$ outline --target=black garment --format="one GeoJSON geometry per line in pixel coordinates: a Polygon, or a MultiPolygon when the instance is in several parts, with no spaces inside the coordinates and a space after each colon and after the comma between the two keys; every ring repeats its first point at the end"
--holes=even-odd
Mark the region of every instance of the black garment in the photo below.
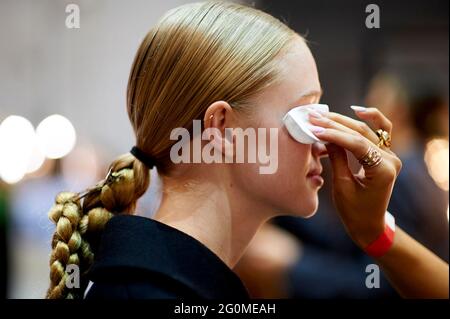
{"type": "Polygon", "coordinates": [[[184,233],[163,223],[143,217],[126,215],[114,217],[106,224],[95,260],[88,277],[94,283],[86,295],[86,299],[110,299],[175,298],[194,298],[215,299],[222,298],[245,299],[249,298],[248,292],[236,274],[217,256],[199,241],[184,233]]]}

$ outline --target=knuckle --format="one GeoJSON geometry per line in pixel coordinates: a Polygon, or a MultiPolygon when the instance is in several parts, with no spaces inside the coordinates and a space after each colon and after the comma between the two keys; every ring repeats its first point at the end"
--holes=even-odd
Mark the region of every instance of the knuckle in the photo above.
{"type": "Polygon", "coordinates": [[[359,122],[359,128],[360,132],[366,133],[370,131],[371,131],[369,126],[364,122],[359,122]]]}
{"type": "Polygon", "coordinates": [[[327,113],[327,117],[333,120],[336,120],[338,117],[338,115],[334,112],[329,111],[331,112],[327,113]]]}
{"type": "Polygon", "coordinates": [[[336,125],[336,124],[332,119],[324,117],[322,120],[322,122],[326,125],[330,127],[335,127],[336,125]]]}
{"type": "Polygon", "coordinates": [[[394,167],[395,167],[397,175],[401,170],[402,168],[402,161],[398,157],[394,155],[393,158],[394,167]]]}
{"type": "Polygon", "coordinates": [[[366,141],[364,137],[360,135],[355,135],[354,138],[354,142],[357,144],[361,145],[365,145],[366,143],[366,141]]]}
{"type": "Polygon", "coordinates": [[[389,182],[393,180],[397,177],[397,172],[393,165],[386,165],[385,168],[384,175],[387,179],[389,182]]]}
{"type": "Polygon", "coordinates": [[[387,127],[389,130],[390,132],[392,130],[393,126],[392,122],[388,119],[386,119],[386,123],[387,127]]]}

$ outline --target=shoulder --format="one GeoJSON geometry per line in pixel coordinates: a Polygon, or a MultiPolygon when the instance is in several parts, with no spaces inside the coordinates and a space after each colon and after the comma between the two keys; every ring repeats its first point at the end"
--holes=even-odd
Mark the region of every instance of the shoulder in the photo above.
{"type": "Polygon", "coordinates": [[[135,216],[117,216],[110,219],[104,229],[98,249],[95,254],[95,260],[88,273],[88,279],[94,283],[87,295],[87,299],[96,298],[119,299],[128,298],[134,299],[149,298],[205,298],[209,299],[230,297],[248,299],[248,293],[238,276],[217,256],[203,244],[187,234],[162,223],[146,218],[135,216]]]}

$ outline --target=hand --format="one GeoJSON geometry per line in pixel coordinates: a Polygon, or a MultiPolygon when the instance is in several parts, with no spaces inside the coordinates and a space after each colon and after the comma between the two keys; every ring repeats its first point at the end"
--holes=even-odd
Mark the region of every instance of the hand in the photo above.
{"type": "Polygon", "coordinates": [[[385,223],[384,218],[396,178],[401,168],[401,161],[394,153],[384,146],[380,147],[375,146],[379,141],[378,137],[372,129],[382,129],[391,134],[392,130],[392,124],[377,108],[366,108],[356,112],[358,117],[368,122],[369,124],[332,112],[326,114],[312,113],[310,117],[311,123],[322,128],[314,130],[315,135],[322,140],[329,142],[327,148],[333,171],[333,199],[345,227],[350,236],[359,247],[364,248],[379,236],[384,230],[385,223]],[[381,153],[383,160],[379,165],[370,168],[362,167],[358,174],[353,174],[348,166],[347,149],[358,160],[367,153],[370,145],[381,153]]]}

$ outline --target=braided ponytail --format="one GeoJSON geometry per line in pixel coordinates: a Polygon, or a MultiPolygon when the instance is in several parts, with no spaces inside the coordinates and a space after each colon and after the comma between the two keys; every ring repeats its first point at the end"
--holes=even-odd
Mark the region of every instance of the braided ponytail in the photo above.
{"type": "Polygon", "coordinates": [[[75,299],[82,298],[87,284],[86,274],[93,262],[95,252],[99,242],[101,233],[106,223],[113,215],[125,213],[130,215],[134,212],[138,198],[144,194],[150,184],[150,176],[148,168],[130,154],[123,154],[110,165],[108,176],[93,187],[82,193],[62,192],[56,196],[54,205],[48,213],[49,218],[55,223],[56,227],[52,240],[52,250],[50,258],[50,285],[45,298],[52,299],[75,299]],[[67,269],[69,265],[79,266],[80,282],[80,288],[72,288],[67,285],[68,276],[67,269]]]}

